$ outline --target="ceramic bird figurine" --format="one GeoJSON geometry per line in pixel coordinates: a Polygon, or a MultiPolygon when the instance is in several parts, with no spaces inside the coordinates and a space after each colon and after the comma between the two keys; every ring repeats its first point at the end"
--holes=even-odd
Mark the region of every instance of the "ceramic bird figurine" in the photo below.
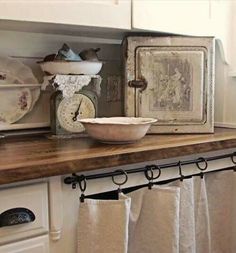
{"type": "Polygon", "coordinates": [[[73,52],[73,51],[68,45],[64,43],[62,47],[59,50],[57,54],[55,59],[58,60],[75,61],[82,61],[81,57],[77,54],[73,52]]]}
{"type": "Polygon", "coordinates": [[[99,61],[97,54],[98,51],[100,51],[100,48],[92,49],[94,48],[88,48],[90,49],[86,49],[80,52],[79,55],[82,59],[82,60],[93,61],[99,61]]]}

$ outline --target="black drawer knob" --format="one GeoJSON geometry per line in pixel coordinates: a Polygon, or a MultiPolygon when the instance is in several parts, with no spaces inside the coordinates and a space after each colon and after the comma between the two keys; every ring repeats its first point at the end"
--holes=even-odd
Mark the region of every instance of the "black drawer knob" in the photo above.
{"type": "Polygon", "coordinates": [[[0,214],[0,227],[16,225],[21,224],[33,222],[35,220],[35,216],[33,212],[27,208],[17,207],[18,208],[14,208],[7,210],[0,214]]]}

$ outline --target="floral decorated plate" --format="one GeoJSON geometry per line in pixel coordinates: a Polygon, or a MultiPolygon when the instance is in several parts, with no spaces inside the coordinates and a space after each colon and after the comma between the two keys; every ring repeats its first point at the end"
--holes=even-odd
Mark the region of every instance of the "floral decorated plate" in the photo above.
{"type": "Polygon", "coordinates": [[[19,120],[30,110],[32,102],[32,96],[31,92],[29,88],[13,87],[9,87],[6,85],[0,85],[0,98],[1,96],[0,103],[0,124],[4,123],[9,124],[15,123],[19,120]]]}
{"type": "MultiPolygon", "coordinates": [[[[38,80],[35,77],[31,69],[31,68],[24,64],[20,61],[13,58],[2,56],[0,56],[0,85],[8,85],[17,84],[21,85],[26,84],[38,84],[38,80]]],[[[38,99],[40,95],[40,88],[34,88],[36,89],[31,89],[32,97],[32,101],[30,111],[33,109],[34,105],[38,99]]]]}
{"type": "Polygon", "coordinates": [[[32,83],[37,84],[38,82],[33,73],[31,69],[20,61],[17,60],[13,58],[8,57],[0,56],[0,84],[25,84],[32,83]]]}

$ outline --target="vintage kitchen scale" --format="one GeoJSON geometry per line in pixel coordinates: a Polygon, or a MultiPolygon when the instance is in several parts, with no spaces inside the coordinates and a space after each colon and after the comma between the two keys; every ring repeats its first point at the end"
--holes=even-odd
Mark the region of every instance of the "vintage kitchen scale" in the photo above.
{"type": "Polygon", "coordinates": [[[67,135],[65,136],[78,134],[84,132],[84,126],[77,120],[84,118],[95,118],[97,114],[97,110],[98,98],[100,95],[100,91],[101,77],[98,75],[56,75],[49,81],[56,87],[57,91],[52,95],[50,103],[51,117],[51,129],[53,134],[59,136],[67,135]]]}
{"type": "Polygon", "coordinates": [[[164,37],[146,36],[130,36],[125,39],[123,43],[125,67],[125,110],[126,116],[145,117],[157,118],[157,123],[153,124],[149,132],[154,133],[210,133],[214,131],[214,57],[215,50],[214,38],[210,37],[195,37],[173,36],[164,37]]]}
{"type": "Polygon", "coordinates": [[[101,69],[103,64],[98,58],[96,53],[99,49],[88,49],[81,51],[79,55],[72,51],[68,45],[64,44],[56,54],[51,54],[44,57],[43,61],[38,62],[45,75],[43,84],[39,84],[30,68],[14,58],[4,57],[0,57],[0,93],[2,97],[0,103],[1,107],[0,112],[0,130],[14,130],[35,128],[34,133],[49,132],[50,125],[53,135],[62,136],[68,136],[84,132],[84,128],[78,119],[89,118],[95,118],[97,114],[98,97],[100,96],[100,90],[101,78],[98,74],[101,69]],[[47,129],[40,129],[43,127],[47,129]]]}

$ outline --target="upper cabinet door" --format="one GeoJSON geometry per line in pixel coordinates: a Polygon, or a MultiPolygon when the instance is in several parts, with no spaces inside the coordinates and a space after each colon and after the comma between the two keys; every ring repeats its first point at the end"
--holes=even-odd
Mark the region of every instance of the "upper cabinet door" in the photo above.
{"type": "Polygon", "coordinates": [[[49,0],[45,1],[31,0],[12,0],[10,1],[0,1],[0,19],[10,20],[39,22],[56,23],[61,24],[76,25],[89,26],[104,27],[126,29],[131,29],[131,0],[75,0],[67,1],[49,0]]]}
{"type": "Polygon", "coordinates": [[[162,32],[178,34],[185,35],[197,35],[203,36],[208,35],[212,35],[210,20],[211,20],[211,9],[210,0],[198,1],[200,0],[190,0],[192,1],[181,0],[133,0],[132,20],[132,24],[133,28],[141,29],[145,29],[162,32]]]}

